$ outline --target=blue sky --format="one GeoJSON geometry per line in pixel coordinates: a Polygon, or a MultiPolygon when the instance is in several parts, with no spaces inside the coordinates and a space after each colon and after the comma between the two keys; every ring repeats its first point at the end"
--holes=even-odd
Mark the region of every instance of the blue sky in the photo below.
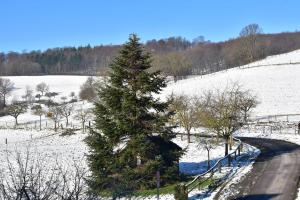
{"type": "Polygon", "coordinates": [[[5,51],[42,50],[55,47],[108,44],[120,44],[126,41],[130,33],[136,33],[144,40],[166,38],[172,36],[182,36],[191,40],[200,35],[212,41],[221,41],[238,36],[240,30],[246,25],[252,23],[258,23],[265,33],[300,30],[300,0],[295,0],[0,0],[0,51],[5,51]]]}

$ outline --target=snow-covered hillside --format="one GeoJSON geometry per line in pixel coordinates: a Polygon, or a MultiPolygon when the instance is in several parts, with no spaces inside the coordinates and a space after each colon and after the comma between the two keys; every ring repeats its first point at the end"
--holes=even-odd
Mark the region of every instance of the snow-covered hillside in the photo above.
{"type": "Polygon", "coordinates": [[[206,90],[228,87],[237,81],[244,89],[250,89],[258,98],[261,103],[259,105],[254,111],[253,115],[267,115],[300,113],[300,64],[283,64],[288,61],[294,63],[300,61],[300,51],[298,50],[290,53],[269,57],[263,60],[244,66],[203,76],[198,76],[188,79],[179,81],[171,84],[165,89],[164,94],[165,95],[173,93],[178,94],[201,95],[202,92],[206,90]],[[256,66],[258,65],[269,65],[267,66],[256,66]]]}
{"type": "MultiPolygon", "coordinates": [[[[300,113],[300,85],[300,64],[288,64],[291,63],[296,63],[300,62],[300,49],[292,52],[284,54],[267,57],[267,58],[247,65],[203,76],[195,76],[195,77],[173,83],[171,82],[163,92],[162,96],[170,95],[172,93],[179,94],[183,93],[191,95],[201,95],[202,92],[206,90],[218,88],[223,88],[237,82],[247,89],[251,90],[258,98],[261,103],[254,111],[254,115],[266,115],[283,114],[300,113]]],[[[12,97],[19,98],[24,94],[25,87],[29,86],[34,89],[37,84],[41,82],[45,82],[50,86],[50,90],[67,96],[72,91],[78,93],[80,85],[86,80],[87,76],[19,76],[17,77],[6,77],[13,81],[17,90],[15,90],[12,97]]]]}
{"type": "Polygon", "coordinates": [[[28,85],[31,89],[35,90],[37,84],[44,82],[48,85],[50,86],[50,92],[56,92],[60,94],[58,95],[64,96],[62,95],[67,96],[72,92],[78,93],[80,86],[86,81],[87,77],[88,76],[8,76],[4,77],[9,79],[13,82],[16,89],[13,92],[11,98],[17,99],[21,99],[22,95],[24,95],[25,91],[25,89],[28,85]]]}
{"type": "Polygon", "coordinates": [[[261,60],[248,64],[242,67],[253,67],[260,66],[273,65],[278,64],[276,65],[287,64],[292,64],[299,63],[300,61],[300,50],[296,50],[288,53],[282,54],[277,55],[269,56],[265,59],[261,60]]]}

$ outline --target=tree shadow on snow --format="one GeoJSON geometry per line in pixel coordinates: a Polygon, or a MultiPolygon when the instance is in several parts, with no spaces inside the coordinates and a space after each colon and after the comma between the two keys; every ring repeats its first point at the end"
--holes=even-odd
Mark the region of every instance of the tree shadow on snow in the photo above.
{"type": "Polygon", "coordinates": [[[280,195],[281,194],[255,194],[251,195],[247,195],[242,197],[234,198],[234,200],[270,200],[280,195]]]}
{"type": "MultiPolygon", "coordinates": [[[[179,165],[180,172],[185,174],[192,175],[197,175],[203,173],[207,171],[207,161],[205,160],[206,161],[196,162],[180,162],[179,165]]],[[[212,166],[222,157],[220,157],[211,160],[210,165],[212,166]]]]}

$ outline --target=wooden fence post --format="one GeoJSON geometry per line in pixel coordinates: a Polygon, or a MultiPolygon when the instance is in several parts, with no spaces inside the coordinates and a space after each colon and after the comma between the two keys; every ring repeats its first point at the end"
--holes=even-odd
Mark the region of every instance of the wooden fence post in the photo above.
{"type": "Polygon", "coordinates": [[[243,143],[241,143],[240,146],[240,151],[243,151],[243,143]]]}
{"type": "Polygon", "coordinates": [[[279,128],[280,134],[282,133],[281,129],[281,125],[279,128]]]}

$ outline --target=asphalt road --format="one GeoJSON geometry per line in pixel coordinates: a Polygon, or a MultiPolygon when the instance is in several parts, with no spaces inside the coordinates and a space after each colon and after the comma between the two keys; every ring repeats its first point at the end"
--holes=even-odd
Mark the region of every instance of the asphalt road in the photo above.
{"type": "Polygon", "coordinates": [[[298,145],[283,141],[257,138],[242,138],[242,141],[261,149],[261,153],[254,164],[251,173],[245,177],[245,179],[237,185],[239,193],[229,199],[244,200],[294,200],[297,195],[300,173],[300,146],[298,145]]]}

